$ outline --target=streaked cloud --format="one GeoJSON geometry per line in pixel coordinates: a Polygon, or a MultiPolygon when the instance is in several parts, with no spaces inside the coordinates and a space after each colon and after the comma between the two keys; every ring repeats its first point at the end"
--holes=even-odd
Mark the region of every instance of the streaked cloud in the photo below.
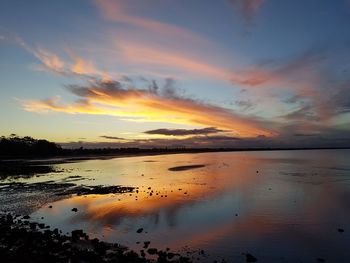
{"type": "Polygon", "coordinates": [[[66,53],[70,60],[65,59],[54,53],[46,49],[39,47],[32,47],[19,37],[17,36],[12,36],[11,38],[24,49],[38,59],[42,63],[34,68],[37,70],[40,70],[52,72],[61,75],[70,77],[74,76],[87,77],[95,76],[106,80],[110,78],[109,73],[101,70],[96,67],[93,62],[85,59],[77,54],[71,49],[65,47],[66,53]]]}
{"type": "Polygon", "coordinates": [[[347,89],[349,81],[341,77],[335,77],[336,72],[328,66],[330,64],[329,55],[326,50],[316,49],[306,52],[300,55],[285,59],[276,60],[241,71],[241,74],[236,74],[231,79],[233,84],[241,86],[260,94],[268,94],[272,92],[287,92],[293,95],[291,97],[282,101],[284,103],[298,105],[297,109],[293,109],[285,117],[289,119],[299,116],[300,118],[304,114],[305,119],[316,121],[326,121],[334,117],[337,113],[334,109],[340,107],[340,103],[341,99],[335,99],[334,90],[340,92],[347,89]],[[336,89],[329,89],[330,85],[336,89]]]}
{"type": "Polygon", "coordinates": [[[270,129],[265,128],[266,123],[253,117],[239,114],[231,110],[216,106],[199,102],[188,98],[174,96],[172,97],[165,97],[155,90],[131,88],[124,87],[120,82],[114,81],[96,81],[86,86],[71,85],[67,88],[79,98],[76,103],[70,104],[61,104],[57,98],[53,99],[34,101],[25,101],[22,103],[25,110],[35,112],[45,112],[53,111],[74,114],[91,114],[116,116],[124,120],[131,121],[154,122],[170,123],[216,127],[220,129],[228,130],[240,137],[254,137],[259,135],[272,136],[277,134],[270,129]]]}
{"type": "Polygon", "coordinates": [[[173,136],[178,136],[197,135],[205,135],[215,133],[224,132],[224,130],[221,130],[214,127],[206,127],[208,128],[196,129],[167,129],[165,128],[152,130],[146,131],[143,133],[150,134],[162,135],[173,136]]]}
{"type": "Polygon", "coordinates": [[[125,62],[140,65],[157,66],[169,69],[180,71],[185,74],[189,72],[204,77],[209,77],[227,81],[232,77],[239,78],[232,71],[213,64],[201,59],[179,52],[167,50],[161,47],[155,47],[148,45],[141,44],[133,42],[119,41],[116,44],[121,53],[121,55],[125,62]]]}
{"type": "Polygon", "coordinates": [[[127,139],[115,136],[111,136],[103,135],[99,137],[102,138],[112,140],[123,141],[127,140],[127,139]]]}
{"type": "MultiPolygon", "coordinates": [[[[127,11],[127,7],[125,5],[126,2],[122,3],[121,1],[105,0],[95,0],[96,4],[100,10],[103,17],[110,21],[112,21],[131,25],[140,28],[140,29],[152,32],[163,37],[168,37],[172,39],[180,39],[194,43],[205,42],[207,41],[196,33],[181,27],[171,24],[164,22],[159,21],[152,19],[143,17],[139,15],[132,14],[127,11]]],[[[171,10],[168,11],[171,12],[171,10]]]]}

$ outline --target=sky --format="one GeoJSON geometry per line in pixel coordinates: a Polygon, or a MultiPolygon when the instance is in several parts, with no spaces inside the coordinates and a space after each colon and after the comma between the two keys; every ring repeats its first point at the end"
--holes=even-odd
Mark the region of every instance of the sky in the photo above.
{"type": "Polygon", "coordinates": [[[59,143],[65,147],[331,147],[350,146],[350,0],[344,0],[176,0],[76,0],[48,1],[0,0],[0,7],[0,135],[7,136],[13,134],[43,138],[59,143]]]}

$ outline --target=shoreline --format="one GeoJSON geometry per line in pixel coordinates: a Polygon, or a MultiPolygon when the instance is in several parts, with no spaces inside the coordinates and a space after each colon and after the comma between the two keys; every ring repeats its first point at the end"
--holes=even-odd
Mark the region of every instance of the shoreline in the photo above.
{"type": "MultiPolygon", "coordinates": [[[[99,154],[95,153],[79,153],[63,155],[45,156],[34,156],[18,158],[18,157],[11,158],[11,157],[4,158],[0,158],[0,164],[13,163],[29,163],[33,165],[38,164],[56,164],[76,162],[90,160],[121,158],[135,157],[152,156],[165,155],[186,154],[205,153],[240,152],[253,152],[286,151],[301,151],[324,150],[349,150],[350,147],[336,148],[326,147],[324,148],[263,148],[235,149],[227,149],[223,148],[215,149],[187,149],[181,150],[177,149],[169,150],[162,150],[146,149],[133,152],[126,152],[104,153],[99,154]]],[[[97,149],[87,149],[87,151],[94,151],[97,149]]]]}

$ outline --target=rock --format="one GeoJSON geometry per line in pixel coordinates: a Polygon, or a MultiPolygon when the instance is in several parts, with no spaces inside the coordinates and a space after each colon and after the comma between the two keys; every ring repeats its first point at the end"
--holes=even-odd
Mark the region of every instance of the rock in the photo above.
{"type": "Polygon", "coordinates": [[[170,252],[168,253],[167,254],[167,258],[171,260],[175,255],[174,253],[170,252]]]}
{"type": "Polygon", "coordinates": [[[70,211],[76,212],[79,210],[76,208],[72,208],[72,210],[70,211]]]}
{"type": "Polygon", "coordinates": [[[155,248],[149,248],[147,251],[148,254],[153,255],[158,253],[158,250],[155,248]]]}
{"type": "Polygon", "coordinates": [[[255,257],[249,253],[246,253],[246,262],[257,262],[258,261],[256,257],[255,257]]]}
{"type": "Polygon", "coordinates": [[[52,205],[50,205],[49,208],[52,208],[52,205]]]}
{"type": "Polygon", "coordinates": [[[72,236],[72,241],[74,242],[80,240],[82,238],[87,239],[87,237],[88,237],[86,233],[83,232],[83,230],[74,230],[71,232],[72,236]]]}
{"type": "Polygon", "coordinates": [[[345,230],[341,228],[338,228],[338,232],[343,233],[345,230]]]}
{"type": "Polygon", "coordinates": [[[136,232],[138,233],[142,233],[143,232],[143,228],[139,228],[136,232]]]}
{"type": "Polygon", "coordinates": [[[325,262],[325,259],[321,258],[317,258],[317,261],[320,262],[325,262]]]}

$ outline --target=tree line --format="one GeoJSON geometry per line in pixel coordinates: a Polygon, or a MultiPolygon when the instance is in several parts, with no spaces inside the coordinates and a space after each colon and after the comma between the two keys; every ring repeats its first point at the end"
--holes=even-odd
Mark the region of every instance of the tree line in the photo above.
{"type": "Polygon", "coordinates": [[[60,146],[52,142],[42,139],[35,139],[31,137],[27,136],[23,137],[17,136],[16,134],[12,134],[8,137],[2,136],[0,138],[0,156],[3,157],[10,157],[8,158],[14,157],[45,156],[49,156],[62,154],[63,150],[60,146]]]}

